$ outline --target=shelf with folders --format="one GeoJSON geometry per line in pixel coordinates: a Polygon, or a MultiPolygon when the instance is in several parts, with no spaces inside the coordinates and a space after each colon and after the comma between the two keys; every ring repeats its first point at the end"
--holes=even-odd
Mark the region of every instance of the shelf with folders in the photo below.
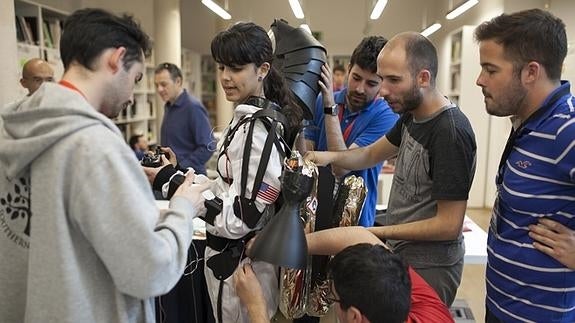
{"type": "MultiPolygon", "coordinates": [[[[40,58],[46,60],[54,70],[55,78],[59,81],[64,71],[59,52],[60,42],[63,24],[68,14],[65,12],[32,1],[22,0],[14,0],[16,33],[17,43],[17,53],[18,65],[20,70],[29,59],[36,58],[40,58]]],[[[26,90],[22,88],[22,95],[26,95],[26,90]]]]}
{"type": "Polygon", "coordinates": [[[133,104],[126,108],[121,113],[114,121],[123,134],[124,139],[127,141],[134,135],[145,135],[151,145],[158,143],[158,132],[157,109],[156,95],[153,81],[155,68],[152,61],[148,59],[142,79],[136,86],[134,90],[133,104]]]}
{"type": "Polygon", "coordinates": [[[216,97],[217,77],[216,64],[211,55],[203,55],[201,59],[201,100],[207,111],[211,125],[214,127],[217,125],[216,110],[216,97]]]}
{"type": "Polygon", "coordinates": [[[490,119],[485,110],[481,89],[475,82],[481,70],[478,44],[474,39],[475,26],[463,26],[449,35],[448,52],[449,63],[446,68],[447,76],[446,81],[448,98],[454,103],[458,105],[461,110],[468,118],[475,133],[477,148],[477,157],[476,172],[467,203],[468,207],[484,207],[485,195],[487,163],[487,154],[489,137],[490,119]]]}

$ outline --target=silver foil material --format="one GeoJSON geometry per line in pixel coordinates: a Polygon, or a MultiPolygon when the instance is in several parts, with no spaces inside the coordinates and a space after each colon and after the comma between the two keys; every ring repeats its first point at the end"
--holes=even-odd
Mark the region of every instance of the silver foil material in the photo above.
{"type": "MultiPolygon", "coordinates": [[[[354,226],[358,225],[359,219],[365,199],[367,191],[364,183],[363,178],[352,175],[344,179],[343,183],[339,187],[334,209],[334,217],[333,221],[334,227],[338,227],[354,226]]],[[[332,304],[327,298],[330,288],[328,279],[312,282],[308,298],[306,311],[307,315],[319,317],[326,315],[332,304]]],[[[327,277],[327,275],[322,276],[327,277]]]]}
{"type": "MultiPolygon", "coordinates": [[[[310,284],[311,274],[311,257],[309,257],[306,270],[301,270],[282,268],[280,270],[280,299],[279,306],[280,310],[285,317],[289,319],[301,318],[305,313],[310,284]]],[[[305,232],[308,233],[313,232],[315,225],[315,216],[317,208],[317,188],[318,170],[315,164],[309,161],[303,161],[299,152],[294,151],[290,159],[286,159],[286,167],[290,167],[292,170],[302,165],[301,172],[306,175],[314,177],[314,184],[310,195],[301,206],[300,215],[301,213],[305,232]]]]}

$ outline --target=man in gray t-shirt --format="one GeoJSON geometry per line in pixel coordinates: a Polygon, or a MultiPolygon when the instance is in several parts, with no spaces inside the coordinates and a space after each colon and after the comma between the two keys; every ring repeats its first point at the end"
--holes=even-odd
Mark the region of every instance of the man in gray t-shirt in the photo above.
{"type": "Polygon", "coordinates": [[[463,266],[464,247],[461,232],[469,193],[475,169],[476,148],[475,137],[469,122],[462,112],[435,88],[435,79],[437,72],[437,54],[435,48],[428,39],[417,33],[398,34],[385,45],[378,57],[378,74],[383,81],[380,93],[396,113],[403,115],[388,134],[369,146],[342,152],[310,152],[305,156],[319,165],[331,164],[349,169],[361,169],[397,155],[396,169],[389,202],[385,226],[369,229],[381,239],[385,239],[435,290],[448,307],[453,301],[460,283],[463,266]]]}

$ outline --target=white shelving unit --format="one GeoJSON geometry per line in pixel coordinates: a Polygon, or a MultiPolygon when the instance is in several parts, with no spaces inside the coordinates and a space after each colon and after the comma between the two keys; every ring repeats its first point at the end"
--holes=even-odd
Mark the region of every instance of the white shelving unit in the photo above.
{"type": "Polygon", "coordinates": [[[154,74],[155,68],[153,55],[146,60],[145,68],[145,72],[141,81],[139,82],[134,91],[134,104],[126,109],[114,120],[116,124],[122,132],[127,142],[132,135],[145,135],[150,145],[153,145],[159,142],[158,132],[159,130],[159,124],[157,116],[157,111],[159,104],[157,101],[154,83],[154,74]]]}
{"type": "Polygon", "coordinates": [[[477,155],[476,172],[469,196],[468,207],[482,207],[486,206],[485,198],[487,189],[486,185],[492,185],[492,178],[487,177],[489,142],[491,119],[486,112],[481,89],[475,82],[481,70],[479,59],[479,52],[478,45],[475,41],[473,34],[475,26],[464,26],[450,34],[450,56],[448,87],[448,96],[450,100],[458,105],[470,121],[476,136],[477,148],[477,155]]]}
{"type": "MultiPolygon", "coordinates": [[[[17,49],[18,65],[20,70],[26,61],[32,58],[41,58],[49,62],[55,72],[55,79],[60,80],[64,70],[59,51],[60,36],[64,21],[69,13],[27,0],[14,0],[14,4],[17,35],[17,49]]],[[[142,134],[147,136],[150,144],[155,144],[158,140],[157,105],[154,84],[154,55],[146,60],[146,68],[143,78],[134,91],[134,105],[126,109],[114,121],[122,132],[126,141],[134,134],[142,134]]],[[[23,88],[19,86],[20,96],[25,96],[28,92],[23,88]]]]}
{"type": "Polygon", "coordinates": [[[216,98],[216,87],[219,86],[217,82],[216,64],[211,55],[203,55],[201,58],[201,100],[203,104],[208,112],[209,119],[212,127],[216,127],[218,120],[217,121],[216,98]]]}
{"type": "MultiPolygon", "coordinates": [[[[68,14],[69,13],[30,1],[24,0],[15,0],[14,3],[17,37],[17,46],[18,66],[20,71],[26,61],[32,58],[41,58],[47,61],[55,71],[55,75],[56,81],[60,79],[64,70],[59,52],[59,44],[62,25],[68,14]]],[[[27,94],[26,89],[19,87],[21,97],[27,94]]]]}
{"type": "Polygon", "coordinates": [[[186,90],[192,95],[197,98],[201,98],[202,95],[201,90],[201,81],[202,77],[201,70],[201,55],[193,51],[188,49],[182,48],[182,64],[181,68],[183,76],[183,85],[186,90]]]}

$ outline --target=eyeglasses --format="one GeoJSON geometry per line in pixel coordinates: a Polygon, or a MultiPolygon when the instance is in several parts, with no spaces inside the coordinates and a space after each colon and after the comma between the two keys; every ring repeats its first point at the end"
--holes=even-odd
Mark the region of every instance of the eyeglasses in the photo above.
{"type": "Polygon", "coordinates": [[[328,287],[327,293],[326,294],[325,299],[331,303],[340,303],[342,302],[341,299],[336,296],[334,283],[332,279],[328,279],[327,283],[328,287]]]}

